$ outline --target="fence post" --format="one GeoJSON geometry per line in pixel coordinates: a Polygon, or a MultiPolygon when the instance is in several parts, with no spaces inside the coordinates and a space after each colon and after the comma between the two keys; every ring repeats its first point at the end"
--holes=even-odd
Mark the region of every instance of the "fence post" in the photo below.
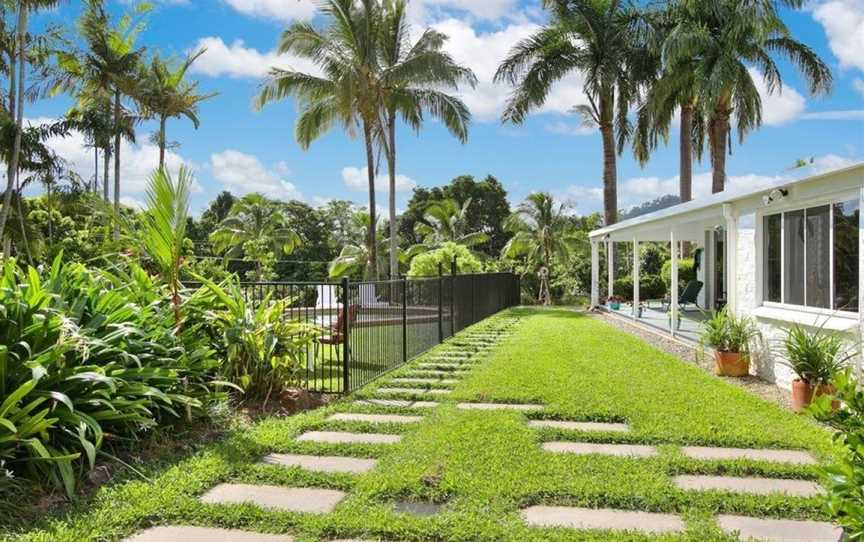
{"type": "Polygon", "coordinates": [[[350,325],[349,316],[350,312],[349,305],[349,279],[345,277],[341,280],[342,300],[342,310],[341,319],[343,323],[342,349],[343,365],[343,393],[347,395],[350,391],[350,353],[349,349],[350,325]]]}
{"type": "Polygon", "coordinates": [[[455,288],[456,278],[458,270],[456,262],[456,258],[455,255],[451,263],[451,275],[450,284],[451,288],[450,307],[451,331],[451,336],[455,335],[456,329],[455,297],[455,288]]]}
{"type": "Polygon", "coordinates": [[[402,341],[403,363],[407,362],[408,358],[407,335],[407,293],[408,283],[407,278],[403,277],[402,282],[402,341]]]}
{"type": "Polygon", "coordinates": [[[438,264],[438,333],[438,343],[442,343],[444,339],[443,324],[443,265],[440,261],[438,264]]]}

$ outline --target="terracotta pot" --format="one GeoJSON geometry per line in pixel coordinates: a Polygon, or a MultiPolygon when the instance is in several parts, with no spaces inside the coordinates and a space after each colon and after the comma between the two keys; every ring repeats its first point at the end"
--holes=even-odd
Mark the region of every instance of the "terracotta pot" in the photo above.
{"type": "MultiPolygon", "coordinates": [[[[792,383],[792,409],[796,412],[800,412],[805,408],[811,404],[814,398],[824,395],[831,395],[835,393],[835,388],[831,385],[821,385],[817,388],[810,384],[800,379],[795,379],[792,383]]],[[[833,410],[840,410],[840,400],[832,400],[832,406],[833,410]]]]}
{"type": "Polygon", "coordinates": [[[750,363],[749,355],[737,352],[724,352],[714,351],[715,365],[715,373],[720,376],[741,377],[749,375],[749,367],[750,363]]]}

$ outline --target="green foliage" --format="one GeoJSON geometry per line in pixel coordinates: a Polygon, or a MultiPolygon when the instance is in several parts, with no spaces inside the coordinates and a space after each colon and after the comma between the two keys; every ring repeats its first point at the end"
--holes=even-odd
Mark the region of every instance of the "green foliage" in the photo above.
{"type": "Polygon", "coordinates": [[[628,302],[633,300],[633,281],[631,276],[616,278],[613,283],[613,295],[614,295],[628,302]]]}
{"type": "Polygon", "coordinates": [[[669,258],[669,250],[664,246],[659,245],[655,243],[644,243],[641,245],[640,264],[640,272],[645,275],[661,275],[664,264],[669,258]]]}
{"type": "Polygon", "coordinates": [[[702,344],[710,347],[720,352],[745,353],[749,352],[750,344],[759,334],[758,329],[752,319],[747,316],[736,316],[725,308],[716,312],[708,319],[701,322],[702,332],[700,340],[702,344]]]}
{"type": "MultiPolygon", "coordinates": [[[[678,265],[679,285],[685,285],[691,281],[697,280],[697,274],[695,268],[695,261],[691,258],[687,258],[685,259],[679,259],[678,265]]],[[[663,263],[662,269],[660,274],[664,283],[668,286],[671,284],[671,261],[668,260],[663,263]]]]}
{"type": "Polygon", "coordinates": [[[809,408],[818,420],[828,425],[835,431],[834,441],[843,447],[845,452],[837,462],[825,469],[828,490],[827,503],[828,509],[837,523],[845,528],[849,540],[856,541],[864,540],[864,391],[849,370],[837,374],[832,382],[835,388],[833,396],[825,395],[818,397],[809,408]],[[834,399],[839,399],[845,408],[836,411],[831,404],[834,399]]]}
{"type": "Polygon", "coordinates": [[[842,370],[848,360],[854,355],[846,345],[844,340],[839,334],[821,327],[811,330],[799,324],[795,324],[784,330],[782,344],[784,351],[784,363],[792,369],[801,380],[815,386],[829,384],[836,374],[842,370]]]}
{"type": "MultiPolygon", "coordinates": [[[[662,299],[665,295],[667,291],[666,286],[662,279],[656,275],[643,275],[640,279],[640,300],[651,300],[662,299]]],[[[633,282],[632,277],[629,276],[616,279],[613,284],[613,294],[628,302],[633,300],[633,282]]]]}
{"type": "Polygon", "coordinates": [[[238,285],[231,281],[219,285],[203,277],[199,277],[204,286],[193,294],[187,304],[203,322],[201,329],[209,337],[218,357],[222,361],[220,372],[223,377],[243,391],[245,400],[267,402],[271,396],[280,394],[286,388],[297,385],[299,371],[305,367],[307,350],[318,333],[314,327],[290,318],[287,313],[291,300],[281,300],[271,301],[269,295],[255,304],[248,303],[238,285]]]}
{"type": "Polygon", "coordinates": [[[438,276],[440,263],[444,274],[450,274],[452,261],[456,258],[457,270],[459,274],[478,273],[482,270],[482,264],[467,247],[451,242],[442,243],[441,248],[416,256],[411,262],[408,277],[431,277],[438,276]]]}
{"type": "Polygon", "coordinates": [[[167,304],[159,301],[160,291],[141,268],[131,265],[127,274],[90,271],[81,264],[63,264],[59,256],[43,274],[33,268],[22,271],[12,259],[6,262],[0,286],[0,460],[8,460],[17,472],[39,480],[49,480],[71,495],[75,485],[75,469],[92,468],[105,440],[129,439],[152,427],[179,417],[182,407],[189,413],[200,409],[209,396],[207,381],[216,364],[209,349],[194,337],[175,337],[167,304]]]}

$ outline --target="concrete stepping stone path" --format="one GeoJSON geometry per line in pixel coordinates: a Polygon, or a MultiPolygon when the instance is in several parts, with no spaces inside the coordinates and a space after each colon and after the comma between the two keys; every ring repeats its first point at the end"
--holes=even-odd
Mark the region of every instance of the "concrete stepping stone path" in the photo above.
{"type": "Polygon", "coordinates": [[[759,449],[724,448],[686,446],[681,449],[684,455],[693,459],[708,460],[735,460],[742,459],[758,461],[764,461],[802,465],[814,465],[819,462],[808,452],[791,450],[759,449]]]}
{"type": "Polygon", "coordinates": [[[360,406],[378,406],[400,408],[433,408],[439,405],[437,402],[423,401],[399,400],[395,399],[366,399],[354,401],[354,404],[360,406]]]}
{"type": "Polygon", "coordinates": [[[285,454],[271,454],[263,458],[262,463],[290,467],[298,467],[307,470],[328,473],[339,473],[362,474],[375,468],[377,461],[373,459],[367,459],[347,457],[285,454]]]}
{"type": "Polygon", "coordinates": [[[455,377],[462,377],[468,374],[469,370],[455,371],[433,370],[415,370],[407,374],[413,377],[415,376],[419,378],[425,377],[430,378],[445,379],[455,377]]]}
{"type": "Polygon", "coordinates": [[[799,497],[815,497],[823,494],[824,490],[818,483],[810,481],[749,477],[704,476],[700,475],[683,475],[674,477],[674,484],[680,489],[702,491],[718,490],[757,495],[767,495],[777,493],[799,497]]]}
{"type": "Polygon", "coordinates": [[[542,405],[532,404],[519,404],[497,403],[457,403],[457,408],[464,410],[505,410],[528,411],[538,411],[544,408],[542,405]]]}
{"type": "Polygon", "coordinates": [[[379,388],[376,392],[384,394],[397,394],[420,395],[446,395],[452,393],[452,390],[446,389],[413,388],[379,388]]]}
{"type": "Polygon", "coordinates": [[[829,523],[810,521],[767,519],[728,515],[719,515],[717,520],[722,530],[730,534],[738,534],[742,540],[753,539],[774,542],[838,542],[843,536],[842,529],[829,523]]]}
{"type": "Polygon", "coordinates": [[[543,527],[564,527],[576,529],[585,529],[627,531],[634,531],[658,534],[676,532],[682,532],[686,529],[684,523],[678,516],[667,514],[640,512],[606,509],[594,509],[570,507],[544,506],[533,506],[522,510],[522,515],[528,526],[543,527]]]}
{"type": "Polygon", "coordinates": [[[210,504],[234,504],[249,503],[254,504],[262,508],[294,512],[321,514],[331,512],[335,507],[346,495],[343,491],[312,488],[292,488],[277,486],[238,484],[219,484],[201,497],[202,502],[210,504]]]}
{"type": "Polygon", "coordinates": [[[359,433],[328,431],[310,431],[294,439],[298,442],[312,442],[338,444],[394,444],[401,441],[401,435],[370,433],[359,433]]]}
{"type": "Polygon", "coordinates": [[[432,384],[451,385],[458,384],[460,380],[452,379],[409,377],[403,377],[401,378],[395,378],[390,381],[394,383],[405,384],[432,384]]]}
{"type": "Polygon", "coordinates": [[[337,413],[328,417],[326,421],[340,421],[355,422],[378,423],[416,423],[424,419],[419,416],[391,415],[389,414],[370,414],[348,413],[337,413]]]}
{"type": "Polygon", "coordinates": [[[190,526],[161,526],[150,528],[124,540],[124,542],[294,542],[294,537],[287,535],[281,535],[258,533],[231,529],[209,528],[190,526]]]}
{"type": "Polygon", "coordinates": [[[566,453],[580,455],[605,455],[623,457],[653,457],[657,455],[657,450],[654,446],[642,445],[616,444],[574,442],[566,442],[559,441],[555,442],[547,442],[543,444],[543,449],[549,452],[558,453],[566,453]]]}
{"type": "Polygon", "coordinates": [[[547,428],[582,431],[619,432],[624,433],[630,430],[628,424],[618,423],[593,422],[558,421],[554,420],[533,420],[528,423],[529,427],[538,428],[547,428]]]}

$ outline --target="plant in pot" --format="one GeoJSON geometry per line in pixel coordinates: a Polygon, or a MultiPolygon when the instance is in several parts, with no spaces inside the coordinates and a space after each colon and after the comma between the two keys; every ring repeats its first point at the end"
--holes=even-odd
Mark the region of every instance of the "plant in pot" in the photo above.
{"type": "MultiPolygon", "coordinates": [[[[782,343],[786,356],[785,364],[793,370],[797,377],[792,383],[792,407],[794,411],[799,412],[809,405],[815,397],[835,394],[831,382],[835,375],[842,371],[847,362],[853,355],[846,347],[843,339],[837,334],[820,327],[810,330],[801,325],[795,324],[784,331],[782,343]]],[[[835,409],[840,407],[836,400],[833,404],[835,409]]]]}
{"type": "Polygon", "coordinates": [[[614,295],[607,298],[607,304],[611,310],[620,310],[621,304],[624,300],[621,296],[614,295]]]}
{"type": "Polygon", "coordinates": [[[750,344],[758,335],[758,331],[752,320],[748,317],[731,314],[724,308],[702,323],[702,330],[701,343],[713,349],[715,362],[715,373],[720,376],[740,377],[749,375],[750,361],[750,344]]]}

